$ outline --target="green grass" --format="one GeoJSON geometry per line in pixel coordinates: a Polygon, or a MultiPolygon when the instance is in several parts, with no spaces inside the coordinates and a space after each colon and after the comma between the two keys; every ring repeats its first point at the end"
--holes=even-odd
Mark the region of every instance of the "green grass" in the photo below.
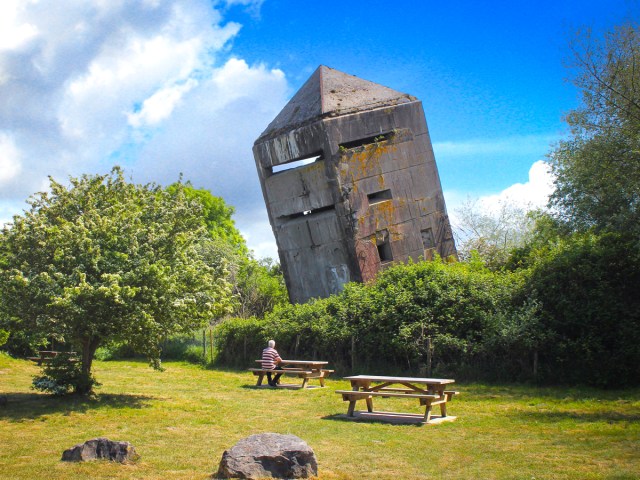
{"type": "MultiPolygon", "coordinates": [[[[449,404],[449,414],[458,416],[455,422],[423,426],[399,425],[341,420],[347,406],[333,390],[348,387],[348,383],[335,378],[325,389],[295,390],[254,389],[255,378],[247,372],[208,370],[182,363],[167,363],[165,372],[157,372],[138,361],[96,362],[95,375],[102,384],[95,399],[53,398],[30,390],[31,377],[40,371],[34,364],[0,355],[0,393],[8,396],[7,406],[0,406],[0,477],[10,479],[205,479],[216,471],[223,451],[248,435],[265,432],[291,433],[305,440],[316,451],[321,479],[393,479],[408,478],[469,479],[640,479],[640,390],[604,391],[582,388],[538,388],[514,385],[458,384],[455,388],[462,393],[449,404]],[[98,436],[131,442],[142,457],[136,464],[124,465],[106,462],[68,463],[59,461],[64,449],[98,436]]],[[[420,413],[417,401],[375,399],[376,408],[420,413]]]]}

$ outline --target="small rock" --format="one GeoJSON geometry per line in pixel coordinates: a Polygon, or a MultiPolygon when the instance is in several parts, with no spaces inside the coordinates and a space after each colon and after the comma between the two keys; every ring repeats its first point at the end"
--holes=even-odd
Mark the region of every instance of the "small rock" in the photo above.
{"type": "Polygon", "coordinates": [[[106,438],[96,438],[74,446],[64,451],[62,457],[62,461],[73,461],[77,462],[94,460],[99,459],[106,459],[121,463],[136,461],[139,457],[134,448],[129,442],[121,441],[112,441],[106,438]]]}
{"type": "Polygon", "coordinates": [[[294,435],[287,435],[271,433],[253,435],[241,440],[229,450],[224,452],[217,473],[214,478],[243,478],[247,479],[266,478],[285,478],[290,479],[317,476],[317,460],[313,451],[303,440],[294,435]]]}

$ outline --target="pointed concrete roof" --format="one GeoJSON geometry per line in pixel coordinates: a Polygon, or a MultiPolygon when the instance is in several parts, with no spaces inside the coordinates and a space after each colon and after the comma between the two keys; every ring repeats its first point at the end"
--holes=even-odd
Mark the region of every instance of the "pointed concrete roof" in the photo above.
{"type": "Polygon", "coordinates": [[[336,116],[414,101],[415,97],[363,79],[321,65],[316,70],[261,135],[258,140],[281,132],[288,131],[326,116],[336,116]]]}

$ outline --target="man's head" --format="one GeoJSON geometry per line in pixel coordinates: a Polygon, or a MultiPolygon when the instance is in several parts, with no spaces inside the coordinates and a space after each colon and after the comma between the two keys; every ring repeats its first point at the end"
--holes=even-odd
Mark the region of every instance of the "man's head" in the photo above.
{"type": "Polygon", "coordinates": [[[275,341],[273,340],[269,340],[268,343],[268,347],[273,348],[275,347],[275,341]]]}

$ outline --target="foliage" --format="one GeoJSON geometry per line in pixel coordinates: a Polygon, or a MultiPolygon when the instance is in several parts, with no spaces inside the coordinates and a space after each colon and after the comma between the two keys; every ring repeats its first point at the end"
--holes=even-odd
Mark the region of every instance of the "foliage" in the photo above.
{"type": "Polygon", "coordinates": [[[34,376],[33,381],[33,388],[37,390],[57,395],[63,395],[68,393],[73,390],[80,389],[84,391],[91,391],[93,387],[99,385],[92,376],[87,377],[83,375],[81,364],[73,354],[62,352],[55,357],[48,359],[48,362],[44,364],[42,371],[42,375],[34,376]]]}
{"type": "Polygon", "coordinates": [[[554,245],[540,248],[531,253],[535,263],[531,268],[531,275],[525,289],[527,296],[536,300],[541,309],[539,331],[547,333],[548,337],[540,351],[549,378],[563,377],[568,382],[582,381],[601,385],[614,384],[618,385],[637,384],[640,374],[640,300],[637,294],[640,284],[640,252],[635,241],[614,233],[601,234],[585,233],[562,238],[554,245]]]}
{"type": "Polygon", "coordinates": [[[263,319],[229,319],[216,329],[217,362],[228,365],[245,364],[257,355],[269,338],[275,338],[279,348],[289,355],[315,358],[319,355],[345,370],[360,366],[375,367],[390,372],[394,370],[416,371],[423,367],[428,356],[426,339],[430,337],[433,350],[433,367],[446,371],[471,359],[481,351],[482,335],[495,314],[509,307],[510,298],[519,283],[516,275],[492,273],[477,263],[446,264],[437,261],[394,266],[381,273],[377,281],[366,285],[354,283],[347,285],[340,295],[299,305],[288,305],[277,308],[263,319]]]}
{"type": "Polygon", "coordinates": [[[269,258],[258,260],[249,257],[242,260],[236,270],[234,285],[235,302],[234,314],[243,317],[248,317],[252,316],[261,317],[270,312],[277,306],[288,304],[288,295],[280,265],[269,258]]]}
{"type": "Polygon", "coordinates": [[[4,345],[7,341],[9,337],[9,332],[5,330],[1,329],[0,330],[0,347],[4,345]]]}
{"type": "Polygon", "coordinates": [[[636,236],[640,230],[640,33],[636,24],[629,23],[606,33],[603,39],[595,39],[588,30],[583,32],[572,45],[574,60],[572,66],[576,72],[573,82],[582,92],[582,106],[565,116],[572,130],[572,137],[560,143],[550,155],[550,161],[555,178],[556,190],[550,201],[560,218],[576,230],[584,231],[593,227],[600,231],[634,232],[636,236]]]}
{"type": "Polygon", "coordinates": [[[509,202],[502,202],[494,212],[482,205],[477,201],[469,200],[456,210],[459,221],[456,230],[458,255],[460,259],[467,260],[471,258],[472,252],[476,251],[487,265],[490,268],[494,270],[503,267],[507,261],[512,250],[525,245],[531,236],[534,225],[534,213],[509,202]]]}
{"type": "Polygon", "coordinates": [[[219,240],[231,246],[235,252],[247,255],[247,249],[245,241],[240,232],[238,231],[232,218],[234,212],[234,208],[226,204],[223,198],[214,196],[211,192],[205,189],[196,189],[188,182],[185,184],[175,183],[167,187],[167,191],[175,195],[182,194],[190,201],[194,201],[198,203],[202,220],[207,230],[213,239],[219,240]]]}
{"type": "Polygon", "coordinates": [[[93,356],[98,346],[112,342],[125,342],[148,357],[155,367],[159,368],[161,340],[171,334],[188,331],[227,311],[229,307],[230,287],[225,279],[224,264],[210,265],[203,260],[202,245],[210,241],[202,225],[198,204],[187,200],[179,183],[171,194],[155,185],[135,185],[126,182],[120,169],[116,167],[110,174],[72,178],[68,188],[50,178],[50,193],[40,193],[30,200],[31,209],[4,228],[0,237],[0,284],[3,294],[0,300],[0,319],[11,332],[30,331],[57,341],[69,343],[81,353],[83,381],[77,385],[76,391],[83,394],[90,383],[93,356]]]}

